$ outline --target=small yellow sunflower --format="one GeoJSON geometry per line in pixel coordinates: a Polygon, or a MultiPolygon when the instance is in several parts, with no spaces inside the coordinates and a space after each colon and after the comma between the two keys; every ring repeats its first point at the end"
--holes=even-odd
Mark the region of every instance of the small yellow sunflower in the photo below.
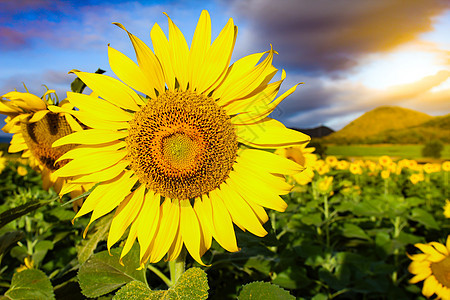
{"type": "Polygon", "coordinates": [[[3,155],[3,151],[0,151],[0,172],[1,174],[4,169],[5,169],[7,160],[3,155]]]}
{"type": "Polygon", "coordinates": [[[302,172],[292,175],[293,179],[300,185],[305,185],[312,181],[314,174],[314,167],[318,157],[314,154],[315,148],[313,147],[306,148],[307,144],[297,146],[286,148],[281,148],[276,150],[275,153],[282,156],[292,160],[305,168],[302,172]]]}
{"type": "Polygon", "coordinates": [[[443,165],[441,166],[443,171],[448,172],[450,171],[450,161],[445,161],[441,164],[443,165]]]}
{"type": "Polygon", "coordinates": [[[283,212],[287,205],[279,195],[288,194],[292,187],[286,183],[283,174],[291,175],[304,169],[299,164],[261,149],[283,148],[307,143],[310,139],[307,135],[288,129],[278,121],[267,117],[283,99],[294,92],[296,85],[275,99],[285,75],[283,70],[280,81],[269,83],[277,71],[272,64],[274,50],[247,56],[229,65],[238,29],[231,18],[211,45],[211,23],[208,11],[202,11],[190,48],[181,32],[169,17],[169,41],[156,23],[151,31],[154,53],[145,43],[130,33],[120,24],[116,24],[128,34],[136,53],[138,65],[120,52],[109,46],[109,60],[112,70],[123,82],[104,75],[74,71],[100,98],[68,92],[68,100],[80,110],[74,111],[53,107],[53,110],[71,113],[91,128],[62,138],[52,145],[81,144],[59,159],[73,159],[56,172],[58,176],[77,177],[72,183],[100,183],[86,200],[75,219],[92,212],[89,224],[117,207],[109,232],[107,244],[109,250],[130,227],[121,257],[126,255],[137,238],[140,246],[140,263],[158,262],[168,253],[167,260],[172,261],[178,257],[184,245],[194,259],[201,264],[201,256],[210,248],[212,237],[226,250],[233,252],[238,250],[233,224],[258,236],[264,236],[268,232],[261,226],[269,219],[263,207],[283,212]],[[240,143],[253,148],[240,149],[240,143]]]}
{"type": "Polygon", "coordinates": [[[450,218],[450,202],[447,198],[445,201],[445,206],[444,204],[443,211],[444,209],[443,213],[446,218],[450,218]]]}
{"type": "Polygon", "coordinates": [[[408,256],[412,261],[408,268],[409,272],[415,276],[408,281],[413,284],[424,280],[422,291],[423,295],[428,298],[435,294],[437,295],[437,299],[442,299],[446,300],[450,299],[450,234],[447,238],[446,245],[436,242],[432,242],[425,244],[419,243],[414,245],[424,253],[409,255],[408,256]]]}
{"type": "MultiPolygon", "coordinates": [[[[14,134],[8,151],[12,153],[23,151],[22,157],[29,158],[31,166],[40,170],[42,174],[43,188],[47,190],[52,186],[57,193],[63,194],[72,190],[72,196],[80,194],[84,191],[82,187],[77,187],[71,186],[71,190],[66,190],[69,186],[66,179],[55,175],[56,170],[69,161],[57,161],[62,155],[75,146],[67,145],[55,148],[52,148],[52,143],[58,139],[75,131],[84,130],[81,126],[70,114],[62,112],[54,113],[49,110],[53,105],[48,104],[57,102],[57,98],[53,99],[50,96],[56,92],[53,90],[48,90],[41,98],[33,94],[13,91],[3,95],[0,104],[0,113],[7,115],[6,124],[2,129],[6,132],[14,134]]],[[[67,100],[59,102],[59,106],[69,109],[74,108],[67,100]]]]}

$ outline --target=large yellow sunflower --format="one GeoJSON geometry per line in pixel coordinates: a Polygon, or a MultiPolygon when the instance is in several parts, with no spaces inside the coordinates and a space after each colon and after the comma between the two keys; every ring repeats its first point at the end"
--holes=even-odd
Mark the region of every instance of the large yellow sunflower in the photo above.
{"type": "Polygon", "coordinates": [[[74,183],[101,182],[86,200],[75,219],[92,212],[90,223],[117,207],[110,229],[107,244],[109,249],[119,240],[129,226],[130,228],[121,256],[126,255],[136,239],[140,243],[140,263],[159,261],[168,253],[168,260],[176,259],[184,245],[194,259],[201,264],[201,256],[210,248],[212,237],[225,249],[232,252],[238,250],[233,224],[258,236],[268,234],[262,225],[269,219],[263,207],[283,212],[287,205],[279,195],[288,194],[291,188],[280,174],[293,174],[303,169],[301,165],[272,153],[256,149],[240,149],[240,143],[255,148],[267,149],[292,146],[308,142],[309,137],[267,117],[281,101],[295,91],[297,85],[275,99],[285,75],[284,70],[280,81],[269,83],[278,70],[272,66],[273,50],[247,56],[229,65],[238,29],[231,18],[212,44],[210,18],[207,11],[202,11],[190,49],[182,33],[169,17],[169,41],[156,23],[150,32],[155,53],[142,41],[130,33],[121,24],[115,24],[126,31],[135,49],[138,64],[109,46],[109,60],[112,70],[124,83],[104,75],[74,71],[100,98],[68,92],[68,100],[80,110],[74,111],[53,107],[55,111],[71,112],[82,122],[93,128],[61,138],[53,146],[81,144],[59,159],[73,159],[55,173],[60,176],[78,176],[74,183]],[[133,89],[146,95],[137,94],[133,89]]]}
{"type": "Polygon", "coordinates": [[[414,245],[424,253],[412,255],[408,255],[412,261],[408,268],[409,272],[416,276],[410,279],[410,283],[416,283],[424,280],[422,291],[423,295],[428,298],[435,294],[437,295],[437,299],[442,299],[446,300],[450,299],[450,234],[447,238],[446,245],[436,242],[432,242],[425,244],[419,243],[414,245]]]}
{"type": "Polygon", "coordinates": [[[54,113],[47,109],[56,104],[69,110],[73,107],[66,99],[57,104],[56,96],[53,100],[50,95],[56,92],[53,90],[48,90],[41,98],[33,94],[13,91],[3,95],[0,104],[0,113],[7,115],[6,124],[2,129],[6,132],[14,134],[8,151],[12,153],[23,151],[22,157],[29,158],[31,166],[39,169],[42,174],[43,188],[47,190],[52,186],[57,193],[63,194],[70,191],[72,196],[76,196],[84,191],[83,186],[67,185],[67,179],[55,175],[55,171],[68,161],[57,161],[64,153],[73,148],[73,145],[69,145],[53,148],[52,143],[58,139],[73,132],[83,130],[81,126],[70,114],[62,112],[54,113]]]}

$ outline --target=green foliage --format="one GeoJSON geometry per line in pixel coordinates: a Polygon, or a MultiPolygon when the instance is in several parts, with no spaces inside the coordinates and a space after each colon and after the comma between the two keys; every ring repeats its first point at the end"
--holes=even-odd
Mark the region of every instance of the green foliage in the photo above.
{"type": "Polygon", "coordinates": [[[426,143],[422,150],[422,156],[427,157],[439,158],[441,157],[441,153],[444,148],[444,147],[443,143],[438,140],[433,140],[426,143]]]}
{"type": "Polygon", "coordinates": [[[238,300],[262,299],[285,300],[291,299],[295,299],[289,292],[273,284],[265,282],[254,282],[243,286],[243,288],[239,295],[238,300]]]}
{"type": "Polygon", "coordinates": [[[52,300],[50,299],[55,299],[52,286],[48,277],[42,271],[34,269],[28,269],[21,272],[14,274],[11,284],[10,288],[6,291],[5,296],[12,300],[19,299],[52,300]]]}
{"type": "MultiPolygon", "coordinates": [[[[377,159],[379,156],[386,155],[393,157],[413,159],[421,159],[422,157],[421,151],[424,146],[418,145],[328,145],[327,150],[327,155],[334,155],[340,157],[357,157],[355,156],[377,159]]],[[[441,159],[450,159],[450,145],[445,145],[442,154],[441,159]]]]}
{"type": "MultiPolygon", "coordinates": [[[[262,239],[235,227],[240,252],[228,253],[214,241],[210,250],[204,256],[202,260],[210,266],[198,268],[198,264],[188,255],[186,272],[172,288],[168,288],[163,280],[148,268],[139,270],[137,244],[124,259],[124,266],[118,264],[122,241],[111,251],[112,257],[106,250],[106,240],[113,212],[92,224],[85,240],[82,235],[89,218],[80,218],[72,226],[71,221],[75,214],[70,205],[61,205],[69,200],[55,201],[56,193],[42,190],[40,176],[27,166],[28,173],[25,177],[17,174],[18,162],[9,162],[0,177],[0,216],[11,216],[0,230],[0,293],[12,299],[25,297],[15,295],[28,277],[37,279],[29,292],[44,293],[44,299],[58,299],[96,297],[100,299],[172,299],[183,297],[189,299],[246,299],[259,293],[281,293],[284,300],[294,297],[303,299],[421,299],[421,285],[412,285],[407,282],[411,275],[406,271],[410,262],[405,253],[418,253],[413,244],[433,241],[444,242],[450,231],[450,227],[442,212],[445,199],[449,199],[448,174],[442,171],[425,175],[425,180],[414,185],[409,181],[410,171],[405,169],[401,173],[392,175],[386,181],[365,171],[362,175],[355,175],[346,170],[333,170],[325,175],[335,177],[329,193],[320,195],[312,183],[282,197],[289,205],[284,213],[268,211],[270,221],[263,225],[269,234],[262,239]],[[47,204],[24,213],[15,213],[43,202],[47,204]],[[28,262],[33,262],[32,268],[18,272],[28,262]]],[[[169,274],[167,263],[163,261],[150,265],[164,274],[169,274]]],[[[262,299],[275,299],[276,295],[266,294],[262,299]]],[[[315,175],[314,183],[324,176],[315,175]]],[[[39,299],[38,293],[27,299],[39,299]]]]}
{"type": "Polygon", "coordinates": [[[111,250],[111,256],[106,250],[95,254],[81,266],[78,274],[78,278],[83,294],[88,297],[98,297],[113,291],[126,284],[134,280],[145,282],[145,271],[139,270],[139,248],[136,243],[135,245],[123,259],[123,265],[120,264],[119,259],[122,248],[116,248],[111,250]]]}
{"type": "Polygon", "coordinates": [[[118,291],[112,300],[144,299],[147,300],[170,300],[189,300],[193,299],[200,300],[208,298],[208,280],[205,272],[199,268],[190,268],[181,276],[175,285],[167,290],[161,291],[151,291],[144,283],[137,281],[132,281],[118,291]]]}

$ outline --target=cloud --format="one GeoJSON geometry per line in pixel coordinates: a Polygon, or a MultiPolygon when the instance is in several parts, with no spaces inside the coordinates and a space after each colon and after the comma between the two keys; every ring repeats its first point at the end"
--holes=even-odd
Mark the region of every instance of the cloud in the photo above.
{"type": "Polygon", "coordinates": [[[420,34],[432,30],[434,18],[450,8],[448,2],[440,0],[424,0],[404,1],[400,0],[366,1],[354,1],[348,0],[330,1],[286,0],[282,1],[262,0],[232,1],[231,11],[236,14],[250,20],[248,24],[250,30],[254,32],[253,40],[255,44],[266,44],[270,42],[274,44],[275,49],[279,51],[281,61],[292,69],[299,68],[312,73],[321,73],[348,70],[357,65],[360,58],[367,54],[391,50],[400,45],[416,39],[420,34]]]}
{"type": "Polygon", "coordinates": [[[282,113],[272,117],[281,120],[291,127],[304,128],[317,126],[323,123],[335,129],[340,129],[355,118],[368,111],[380,106],[399,106],[416,110],[432,115],[443,115],[448,113],[448,96],[450,92],[448,88],[435,91],[434,88],[439,87],[450,78],[450,71],[442,70],[433,75],[425,77],[412,83],[396,86],[386,90],[375,90],[360,84],[356,84],[346,80],[325,81],[313,80],[310,88],[303,90],[301,88],[279,105],[282,113]]]}

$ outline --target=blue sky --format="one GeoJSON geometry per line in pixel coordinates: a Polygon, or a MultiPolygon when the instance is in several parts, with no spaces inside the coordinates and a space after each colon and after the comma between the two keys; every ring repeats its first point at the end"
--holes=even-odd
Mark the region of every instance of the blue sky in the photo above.
{"type": "Polygon", "coordinates": [[[450,90],[450,39],[447,32],[450,27],[450,5],[445,1],[422,0],[408,1],[393,0],[371,1],[336,0],[332,1],[287,0],[199,1],[97,1],[1,0],[0,5],[0,96],[14,89],[24,91],[23,82],[33,94],[42,95],[45,91],[43,84],[57,91],[60,98],[64,98],[75,75],[66,74],[72,69],[94,72],[98,67],[106,70],[109,75],[114,76],[108,64],[107,49],[108,44],[135,59],[134,52],[126,33],[110,23],[119,21],[131,32],[151,45],[149,33],[155,21],[166,31],[167,19],[163,13],[168,13],[190,42],[201,10],[206,8],[212,17],[213,37],[217,35],[231,16],[239,29],[233,60],[249,54],[269,49],[271,43],[280,54],[274,60],[275,67],[286,70],[288,75],[281,90],[286,90],[298,82],[304,82],[272,115],[290,127],[309,128],[323,124],[337,130],[364,112],[381,105],[396,105],[421,111],[433,115],[443,115],[450,112],[449,100],[450,90]]]}

